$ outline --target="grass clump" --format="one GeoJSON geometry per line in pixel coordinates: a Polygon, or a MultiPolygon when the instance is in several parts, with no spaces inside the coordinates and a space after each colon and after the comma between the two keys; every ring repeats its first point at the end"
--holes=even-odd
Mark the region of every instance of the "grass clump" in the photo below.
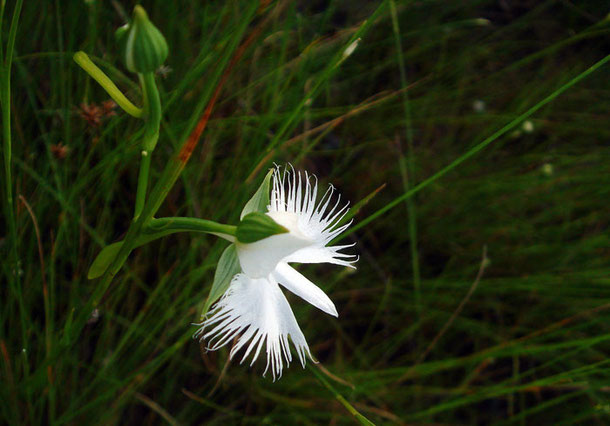
{"type": "Polygon", "coordinates": [[[355,230],[343,240],[356,243],[361,259],[356,273],[317,266],[306,272],[333,298],[340,316],[337,320],[317,315],[297,298],[290,302],[319,363],[304,370],[292,366],[276,384],[260,377],[260,365],[253,369],[227,363],[228,351],[204,352],[191,337],[226,242],[211,237],[175,234],[136,249],[106,291],[100,292],[99,281],[86,279],[88,268],[103,246],[122,239],[135,212],[142,124],[107,103],[109,96],[71,61],[75,51],[84,50],[135,104],[141,105],[141,93],[122,62],[114,31],[125,22],[131,9],[116,2],[25,2],[11,33],[11,18],[22,2],[8,2],[2,13],[3,81],[3,155],[13,154],[3,178],[5,218],[0,225],[2,261],[0,360],[0,418],[13,424],[118,423],[175,424],[372,422],[376,423],[537,424],[606,423],[610,409],[608,399],[610,318],[608,208],[610,181],[607,115],[609,109],[607,51],[609,20],[594,3],[469,1],[461,2],[277,2],[252,6],[252,2],[147,2],[145,8],[171,47],[166,66],[156,72],[164,114],[150,171],[152,180],[195,128],[221,79],[225,83],[199,145],[159,211],[159,216],[193,216],[232,224],[273,161],[313,171],[356,203],[382,187],[357,213],[355,230]],[[242,57],[225,76],[223,64],[252,35],[242,57]],[[98,291],[102,296],[95,308],[87,309],[98,291]],[[361,39],[349,56],[344,52],[355,39],[361,39]]]}

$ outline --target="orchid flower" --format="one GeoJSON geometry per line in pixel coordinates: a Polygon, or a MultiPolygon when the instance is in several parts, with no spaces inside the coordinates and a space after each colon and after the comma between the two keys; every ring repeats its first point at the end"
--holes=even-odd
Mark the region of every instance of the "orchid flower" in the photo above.
{"type": "Polygon", "coordinates": [[[251,367],[265,346],[267,362],[263,377],[270,368],[274,379],[281,377],[284,361],[288,367],[292,359],[288,336],[292,341],[302,366],[305,367],[306,357],[314,361],[305,338],[281,289],[280,285],[329,315],[339,317],[335,305],[321,289],[291,266],[288,263],[330,263],[354,268],[353,264],[358,260],[357,256],[344,253],[340,251],[353,245],[326,246],[352,223],[340,224],[347,212],[349,203],[341,205],[341,196],[334,197],[335,189],[331,184],[318,202],[318,183],[315,176],[286,169],[282,173],[277,166],[269,175],[242,213],[242,219],[257,205],[285,231],[250,243],[239,241],[239,227],[237,238],[221,257],[215,280],[215,286],[221,267],[228,287],[220,299],[204,317],[194,337],[207,341],[207,349],[216,350],[237,339],[230,353],[231,360],[240,349],[246,348],[240,364],[253,352],[251,367]],[[271,193],[269,198],[269,176],[272,180],[271,193]]]}

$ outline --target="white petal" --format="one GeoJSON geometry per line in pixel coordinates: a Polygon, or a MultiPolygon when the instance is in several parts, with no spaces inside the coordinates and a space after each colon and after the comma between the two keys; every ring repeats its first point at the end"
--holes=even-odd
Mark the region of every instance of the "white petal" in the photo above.
{"type": "Polygon", "coordinates": [[[286,257],[283,261],[287,263],[329,263],[354,268],[353,263],[358,262],[358,256],[339,252],[339,250],[353,246],[354,244],[326,247],[308,247],[301,249],[286,257]]]}
{"type": "Polygon", "coordinates": [[[349,226],[352,222],[337,226],[348,211],[348,204],[341,205],[341,197],[333,197],[335,190],[332,184],[316,204],[318,189],[317,181],[314,176],[305,173],[304,177],[299,173],[285,168],[283,174],[278,167],[273,175],[271,196],[267,214],[278,223],[288,229],[288,233],[275,235],[251,244],[236,243],[238,255],[243,272],[253,278],[261,278],[269,276],[279,262],[317,263],[326,262],[351,267],[358,260],[356,256],[345,254],[338,251],[350,246],[337,246],[325,247],[328,243],[339,235],[349,226]]]}
{"type": "Polygon", "coordinates": [[[303,248],[311,245],[311,241],[299,237],[290,232],[290,233],[277,234],[250,244],[236,242],[237,253],[243,272],[251,278],[259,278],[268,277],[282,259],[303,248]]]}
{"type": "Polygon", "coordinates": [[[331,185],[317,202],[318,186],[315,176],[305,173],[304,177],[298,172],[285,168],[283,174],[278,168],[273,175],[273,183],[268,215],[283,226],[290,230],[290,234],[308,239],[312,242],[312,246],[324,246],[346,229],[350,224],[338,226],[342,219],[348,212],[349,203],[341,203],[340,195],[335,197],[335,188],[331,185]]]}
{"type": "Polygon", "coordinates": [[[274,379],[281,377],[284,361],[287,367],[292,359],[289,348],[288,335],[292,341],[302,365],[305,366],[305,356],[307,355],[312,359],[310,351],[304,336],[284,295],[273,278],[267,279],[252,279],[243,274],[238,274],[233,279],[229,288],[225,294],[217,303],[194,336],[208,341],[208,350],[216,350],[237,338],[237,342],[230,353],[231,360],[236,352],[249,343],[241,363],[255,350],[252,363],[256,360],[263,346],[265,346],[267,361],[264,375],[270,368],[274,379]]]}
{"type": "Polygon", "coordinates": [[[308,279],[286,263],[281,262],[272,274],[278,282],[293,293],[323,311],[338,318],[338,314],[334,304],[330,299],[321,289],[308,279]]]}

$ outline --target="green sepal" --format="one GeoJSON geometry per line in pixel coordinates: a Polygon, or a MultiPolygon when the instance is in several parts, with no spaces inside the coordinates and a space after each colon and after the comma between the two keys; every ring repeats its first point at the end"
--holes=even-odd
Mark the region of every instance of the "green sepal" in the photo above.
{"type": "Polygon", "coordinates": [[[120,44],[124,44],[126,42],[127,36],[129,33],[130,27],[131,27],[129,23],[128,23],[116,29],[114,36],[115,36],[115,40],[120,44]]]}
{"type": "Polygon", "coordinates": [[[245,216],[237,227],[236,234],[237,240],[242,243],[253,243],[271,236],[289,232],[286,228],[280,225],[269,216],[260,212],[252,212],[245,216]]]}
{"type": "Polygon", "coordinates": [[[167,43],[163,35],[148,18],[147,13],[141,6],[137,5],[134,9],[134,18],[127,37],[125,52],[125,59],[128,70],[137,73],[142,73],[153,72],[162,65],[168,55],[169,51],[167,43]]]}
{"type": "Polygon", "coordinates": [[[274,172],[274,169],[270,169],[257,190],[250,200],[246,204],[243,209],[240,216],[240,221],[248,214],[254,212],[259,212],[264,213],[267,211],[267,207],[270,203],[270,184],[271,178],[274,172]]]}
{"type": "Polygon", "coordinates": [[[233,277],[237,274],[241,272],[241,267],[237,255],[235,245],[231,244],[225,249],[220,258],[216,269],[212,286],[201,313],[202,318],[206,315],[211,305],[219,299],[227,290],[233,277]]]}
{"type": "Polygon", "coordinates": [[[129,33],[131,26],[129,22],[116,30],[114,34],[115,40],[118,45],[121,57],[125,58],[126,50],[126,46],[129,33]]]}

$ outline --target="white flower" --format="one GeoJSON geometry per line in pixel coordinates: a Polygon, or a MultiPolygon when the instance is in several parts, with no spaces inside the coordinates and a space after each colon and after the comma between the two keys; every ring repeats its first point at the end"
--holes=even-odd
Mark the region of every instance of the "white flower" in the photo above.
{"type": "Polygon", "coordinates": [[[348,210],[348,204],[341,206],[340,197],[333,197],[335,190],[331,185],[317,203],[318,184],[315,177],[287,170],[282,173],[277,167],[273,174],[271,195],[266,214],[290,232],[271,236],[250,244],[235,242],[238,257],[242,272],[233,277],[227,291],[206,316],[195,336],[208,341],[208,349],[215,350],[237,339],[230,353],[231,359],[241,348],[246,348],[241,363],[253,352],[251,365],[255,362],[264,345],[267,358],[267,363],[263,376],[270,368],[274,379],[281,376],[284,363],[288,366],[292,359],[288,336],[292,341],[301,363],[304,368],[306,355],[313,360],[310,350],[287,301],[278,284],[330,315],[337,317],[338,313],[332,301],[321,289],[289,265],[289,263],[330,263],[351,267],[357,260],[357,256],[346,254],[339,251],[353,245],[325,246],[345,230],[352,222],[338,226],[348,210]]]}

